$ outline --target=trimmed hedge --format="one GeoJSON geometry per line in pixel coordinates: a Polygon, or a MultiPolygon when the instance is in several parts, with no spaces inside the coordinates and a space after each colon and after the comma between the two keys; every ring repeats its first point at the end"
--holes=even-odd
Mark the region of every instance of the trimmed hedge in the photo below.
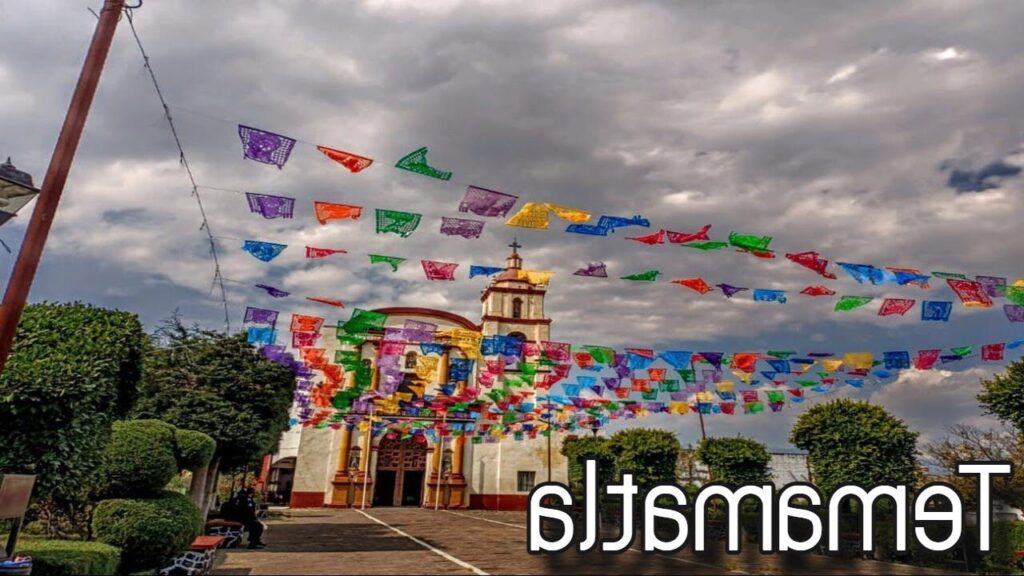
{"type": "Polygon", "coordinates": [[[202,526],[202,516],[197,507],[183,494],[165,491],[159,497],[143,499],[114,499],[101,501],[94,510],[92,529],[97,540],[120,548],[122,553],[122,571],[129,572],[163,567],[171,558],[183,552],[200,533],[202,526]]]}
{"type": "Polygon", "coordinates": [[[175,450],[175,427],[159,420],[132,420],[114,423],[111,437],[106,449],[104,465],[102,470],[105,483],[101,491],[105,495],[124,497],[144,497],[158,495],[179,471],[175,450]]]}
{"type": "Polygon", "coordinates": [[[59,576],[89,574],[97,576],[112,576],[118,573],[120,550],[107,544],[96,542],[65,540],[42,540],[24,539],[19,541],[16,554],[31,556],[33,560],[32,576],[59,576]]]}
{"type": "Polygon", "coordinates": [[[713,479],[727,485],[763,484],[770,481],[769,463],[771,458],[764,445],[752,439],[741,437],[726,437],[722,438],[707,438],[701,441],[694,455],[701,462],[708,466],[712,473],[713,479]]]}
{"type": "Polygon", "coordinates": [[[210,463],[216,448],[216,442],[207,434],[193,430],[177,429],[175,433],[177,460],[179,470],[195,470],[210,463]]]}

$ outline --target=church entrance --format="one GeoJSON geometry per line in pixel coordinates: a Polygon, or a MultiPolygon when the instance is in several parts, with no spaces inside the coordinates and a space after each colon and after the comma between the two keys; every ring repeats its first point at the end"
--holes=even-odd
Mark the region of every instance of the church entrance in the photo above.
{"type": "Polygon", "coordinates": [[[417,442],[413,439],[402,440],[396,437],[392,438],[384,437],[378,448],[378,462],[375,477],[375,483],[373,502],[373,506],[420,506],[423,500],[423,490],[427,459],[427,442],[417,442]]]}

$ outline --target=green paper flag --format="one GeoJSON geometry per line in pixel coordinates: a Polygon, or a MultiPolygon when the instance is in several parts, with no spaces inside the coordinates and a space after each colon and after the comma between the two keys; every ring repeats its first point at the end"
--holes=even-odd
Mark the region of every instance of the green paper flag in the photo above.
{"type": "Polygon", "coordinates": [[[598,363],[607,365],[611,365],[614,361],[615,350],[611,348],[588,345],[582,347],[590,353],[594,360],[598,363]]]}
{"type": "Polygon", "coordinates": [[[745,405],[746,412],[751,414],[755,414],[763,412],[764,406],[762,402],[758,401],[756,402],[752,402],[745,405]]]}
{"type": "Polygon", "coordinates": [[[375,254],[369,254],[370,262],[371,264],[386,263],[391,267],[393,272],[397,272],[398,268],[406,259],[400,257],[379,255],[375,254]]]}
{"type": "Polygon", "coordinates": [[[961,273],[939,272],[935,271],[930,274],[934,277],[944,279],[967,279],[967,276],[961,273]]]}
{"type": "Polygon", "coordinates": [[[1024,286],[1006,286],[1005,293],[1006,298],[1015,304],[1024,306],[1024,286]]]}
{"type": "Polygon", "coordinates": [[[840,300],[836,302],[834,310],[837,311],[849,311],[865,305],[873,300],[873,297],[853,296],[842,296],[840,300]]]}
{"type": "Polygon", "coordinates": [[[772,238],[769,236],[761,236],[738,234],[734,232],[730,232],[729,237],[729,244],[745,250],[758,252],[767,251],[772,238]]]}
{"type": "Polygon", "coordinates": [[[782,359],[787,359],[797,353],[794,351],[778,351],[768,350],[767,355],[777,358],[782,359]]]}
{"type": "Polygon", "coordinates": [[[661,392],[678,392],[680,389],[679,380],[669,379],[668,380],[664,380],[659,383],[659,388],[661,392]]]}
{"type": "Polygon", "coordinates": [[[387,319],[387,315],[383,313],[356,308],[348,321],[339,326],[339,330],[349,334],[366,334],[370,329],[382,330],[387,319]]]}
{"type": "Polygon", "coordinates": [[[336,333],[338,341],[342,344],[354,346],[358,346],[364,343],[366,339],[362,334],[346,334],[342,333],[341,321],[340,323],[339,321],[336,333]]]}
{"type": "Polygon", "coordinates": [[[646,282],[654,282],[660,274],[660,271],[656,270],[650,270],[648,271],[634,274],[621,277],[621,279],[626,280],[646,282]]]}
{"type": "Polygon", "coordinates": [[[347,370],[355,370],[360,365],[361,361],[360,353],[358,351],[338,350],[335,353],[335,363],[340,365],[347,370]]]}
{"type": "Polygon", "coordinates": [[[399,159],[395,166],[398,168],[426,176],[446,181],[451,180],[452,172],[442,171],[432,167],[427,162],[427,155],[428,151],[427,147],[423,147],[399,159]]]}
{"type": "Polygon", "coordinates": [[[704,251],[708,251],[721,249],[727,247],[730,243],[719,241],[708,241],[706,242],[695,242],[680,244],[680,247],[696,249],[704,251]]]}
{"type": "Polygon", "coordinates": [[[658,394],[658,389],[652,389],[647,391],[642,392],[643,399],[652,401],[657,400],[658,394]]]}
{"type": "Polygon", "coordinates": [[[376,233],[380,234],[385,233],[394,233],[404,238],[408,237],[415,231],[419,224],[422,216],[421,214],[389,210],[381,209],[376,209],[376,233]]]}
{"type": "Polygon", "coordinates": [[[951,348],[951,352],[955,355],[962,357],[970,355],[973,351],[973,346],[962,346],[958,347],[951,348]]]}

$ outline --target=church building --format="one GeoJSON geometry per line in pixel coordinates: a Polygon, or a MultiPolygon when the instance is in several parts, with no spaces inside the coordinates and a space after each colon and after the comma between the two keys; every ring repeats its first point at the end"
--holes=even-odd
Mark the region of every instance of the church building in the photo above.
{"type": "MultiPolygon", "coordinates": [[[[299,435],[290,502],[292,508],[324,507],[419,506],[430,508],[471,508],[525,510],[528,494],[535,484],[548,481],[567,482],[567,462],[560,452],[564,434],[555,431],[549,436],[517,440],[510,436],[495,442],[473,444],[464,436],[438,437],[436,443],[423,437],[403,439],[381,434],[375,436],[356,427],[343,426],[339,429],[303,427],[299,435]]],[[[513,335],[530,342],[549,341],[551,321],[544,313],[545,287],[520,274],[524,262],[518,252],[519,244],[513,241],[504,271],[493,277],[481,296],[482,311],[479,323],[447,311],[414,307],[390,307],[376,310],[387,315],[386,327],[402,327],[408,319],[437,325],[439,330],[455,328],[477,331],[484,336],[513,335]]],[[[444,349],[438,367],[430,381],[423,381],[416,373],[418,351],[412,345],[405,348],[403,390],[420,396],[436,394],[443,386],[455,385],[459,391],[477,380],[478,361],[463,381],[449,382],[449,362],[463,356],[459,348],[441,339],[444,349]]],[[[373,388],[377,383],[377,371],[374,362],[384,334],[378,329],[356,348],[336,342],[326,351],[330,358],[337,349],[358,350],[365,365],[373,367],[373,388]]]]}

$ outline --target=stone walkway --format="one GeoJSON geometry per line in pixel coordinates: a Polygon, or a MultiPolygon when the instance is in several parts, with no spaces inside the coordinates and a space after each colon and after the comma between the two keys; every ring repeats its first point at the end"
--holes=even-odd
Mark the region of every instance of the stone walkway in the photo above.
{"type": "Polygon", "coordinates": [[[941,574],[945,572],[904,565],[860,560],[845,560],[815,555],[788,556],[759,554],[755,546],[746,546],[738,556],[712,552],[696,554],[688,549],[676,554],[648,554],[633,550],[621,554],[579,553],[571,550],[559,555],[531,555],[526,552],[525,513],[469,511],[437,511],[414,508],[374,508],[363,513],[357,510],[296,510],[270,520],[265,539],[269,546],[262,550],[223,550],[215,575],[302,574],[463,574],[764,574],[941,574]]]}

